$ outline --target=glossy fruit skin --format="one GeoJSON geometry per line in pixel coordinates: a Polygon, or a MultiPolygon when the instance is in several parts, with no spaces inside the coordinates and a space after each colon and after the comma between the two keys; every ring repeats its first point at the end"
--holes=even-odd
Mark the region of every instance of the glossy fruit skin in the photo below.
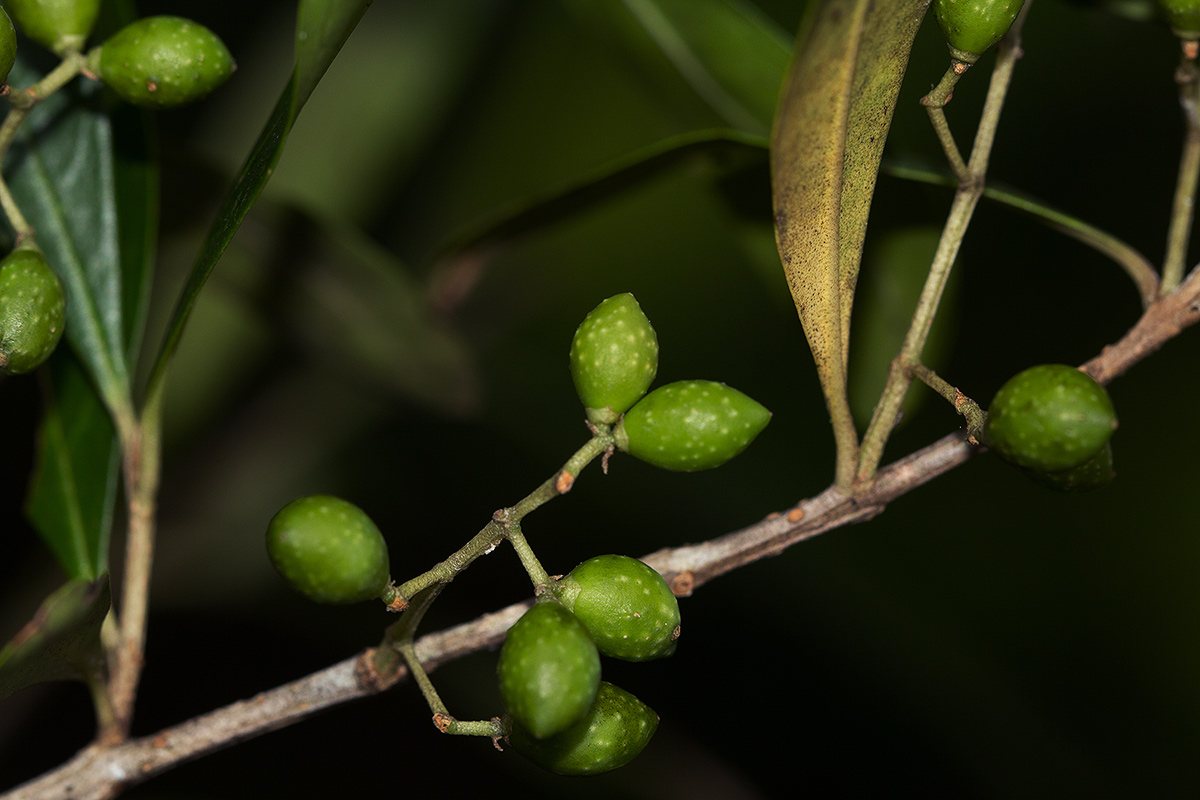
{"type": "Polygon", "coordinates": [[[272,564],[290,586],[314,601],[325,604],[350,604],[379,597],[390,582],[388,550],[382,534],[367,514],[352,503],[330,495],[313,495],[298,498],[282,508],[268,524],[267,549],[272,564]]]}
{"type": "Polygon", "coordinates": [[[60,54],[69,50],[80,51],[91,33],[99,12],[100,0],[4,0],[4,4],[13,21],[28,38],[60,54]]]}
{"type": "Polygon", "coordinates": [[[570,371],[578,394],[585,407],[588,418],[594,423],[612,424],[644,395],[655,378],[658,364],[659,346],[655,330],[632,294],[626,293],[607,298],[588,314],[575,333],[570,350],[570,371]]]}
{"type": "Polygon", "coordinates": [[[674,652],[679,633],[680,617],[678,602],[667,583],[659,573],[639,560],[621,555],[600,555],[584,561],[559,582],[559,596],[565,606],[580,619],[592,635],[601,654],[626,661],[642,661],[666,657],[674,652]]]}
{"type": "Polygon", "coordinates": [[[1095,456],[1110,439],[1117,426],[1116,414],[1106,390],[1088,375],[1068,365],[1049,364],[1033,367],[1017,374],[1000,388],[989,407],[985,436],[988,445],[1007,460],[1022,467],[1043,472],[1059,472],[1077,467],[1095,456]]]}
{"type": "Polygon", "coordinates": [[[641,460],[664,469],[689,472],[718,467],[741,453],[766,426],[772,415],[767,409],[744,394],[724,384],[710,381],[693,380],[673,383],[656,389],[633,406],[624,416],[614,430],[617,447],[641,460]]]}
{"type": "Polygon", "coordinates": [[[1180,38],[1194,40],[1200,38],[1200,0],[1158,0],[1173,31],[1180,38]]]}
{"type": "Polygon", "coordinates": [[[974,64],[984,52],[995,44],[1009,31],[1025,0],[934,0],[935,15],[950,49],[952,57],[969,64],[974,64]]]}
{"type": "Polygon", "coordinates": [[[0,84],[5,83],[8,75],[15,62],[17,48],[16,33],[14,26],[10,18],[3,8],[0,8],[0,84]]]}
{"type": "Polygon", "coordinates": [[[1074,468],[1057,472],[1045,472],[1034,470],[1024,470],[1027,476],[1036,483],[1052,490],[1067,493],[1082,493],[1100,489],[1108,485],[1115,476],[1111,443],[1107,443],[1096,455],[1074,468]]]}
{"type": "Polygon", "coordinates": [[[48,359],[60,340],[63,332],[65,319],[65,301],[62,283],[39,251],[30,249],[18,249],[0,261],[0,369],[9,374],[19,374],[31,371],[48,359]]]}
{"type": "Polygon", "coordinates": [[[600,679],[599,654],[588,630],[579,619],[558,602],[548,600],[536,604],[523,615],[509,631],[502,647],[497,670],[501,695],[509,714],[535,739],[545,739],[571,727],[585,715],[595,699],[600,679]]]}
{"type": "Polygon", "coordinates": [[[514,749],[535,763],[552,772],[568,776],[594,775],[613,770],[628,763],[645,748],[658,727],[658,715],[633,695],[607,682],[600,682],[594,703],[583,718],[574,725],[554,736],[539,741],[516,721],[508,738],[514,749]]]}
{"type": "Polygon", "coordinates": [[[170,108],[193,102],[203,98],[229,78],[235,68],[231,54],[221,40],[209,29],[188,19],[170,16],[155,16],[141,19],[123,28],[89,54],[89,68],[125,102],[151,108],[170,108]]]}

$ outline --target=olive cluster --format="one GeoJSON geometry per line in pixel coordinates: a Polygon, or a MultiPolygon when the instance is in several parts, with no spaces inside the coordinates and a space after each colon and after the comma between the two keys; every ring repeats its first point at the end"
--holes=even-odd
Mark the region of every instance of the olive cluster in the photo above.
{"type": "MultiPolygon", "coordinates": [[[[191,20],[170,16],[148,17],[133,22],[84,55],[83,50],[95,24],[101,0],[6,0],[0,11],[0,83],[5,82],[16,60],[18,28],[29,40],[67,59],[75,59],[81,72],[104,83],[123,101],[152,109],[174,107],[203,98],[230,76],[235,68],[230,52],[214,33],[191,20]]],[[[31,231],[17,231],[17,248],[0,262],[0,370],[10,374],[29,373],[52,354],[63,333],[65,316],[65,294],[63,284],[36,243],[31,231]]]]}
{"type": "MultiPolygon", "coordinates": [[[[647,564],[625,555],[605,554],[584,561],[563,577],[552,577],[526,563],[537,592],[537,601],[509,630],[499,656],[496,676],[507,715],[483,726],[483,734],[506,739],[514,749],[546,769],[563,775],[591,775],[621,767],[641,752],[657,729],[659,716],[637,697],[601,679],[601,656],[637,663],[673,654],[681,631],[679,603],[665,579],[647,564]]],[[[632,295],[622,294],[604,300],[578,327],[570,351],[570,370],[591,429],[603,448],[618,449],[666,470],[692,471],[720,466],[744,450],[769,422],[771,414],[753,399],[721,383],[683,380],[647,393],[657,374],[659,349],[656,332],[632,295]]],[[[293,588],[319,603],[349,603],[378,598],[391,605],[411,599],[391,582],[386,542],[364,511],[339,498],[319,494],[291,502],[268,525],[267,548],[272,565],[293,588]]]]}

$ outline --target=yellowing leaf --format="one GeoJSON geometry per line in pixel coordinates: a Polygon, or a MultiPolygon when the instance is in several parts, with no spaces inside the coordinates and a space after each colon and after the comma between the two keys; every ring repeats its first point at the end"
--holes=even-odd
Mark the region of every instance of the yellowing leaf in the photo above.
{"type": "Polygon", "coordinates": [[[915,33],[930,0],[813,0],[798,35],[793,63],[785,82],[772,137],[772,175],[777,244],[792,295],[814,357],[838,442],[838,480],[842,485],[851,481],[857,438],[846,394],[849,322],[864,236],[879,163],[915,33]]]}

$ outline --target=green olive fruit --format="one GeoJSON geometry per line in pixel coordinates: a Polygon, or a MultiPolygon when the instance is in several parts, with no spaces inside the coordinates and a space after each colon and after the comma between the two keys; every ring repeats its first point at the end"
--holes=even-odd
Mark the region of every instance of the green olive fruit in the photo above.
{"type": "Polygon", "coordinates": [[[3,8],[0,8],[0,84],[4,84],[15,62],[17,49],[16,32],[13,24],[10,18],[3,8]]]}
{"type": "Polygon", "coordinates": [[[612,424],[646,393],[657,372],[659,348],[655,330],[632,294],[626,293],[607,298],[588,314],[575,333],[570,350],[570,370],[578,394],[585,407],[588,418],[594,423],[612,424]]]}
{"type": "Polygon", "coordinates": [[[377,526],[363,510],[348,501],[328,495],[310,495],[293,501],[282,508],[269,523],[267,533],[267,551],[272,564],[290,586],[314,601],[326,604],[349,604],[380,597],[389,586],[389,562],[387,545],[377,526]]]}
{"type": "Polygon", "coordinates": [[[585,715],[595,699],[600,679],[599,655],[590,633],[579,619],[558,602],[550,600],[537,603],[525,613],[509,631],[500,652],[498,674],[500,692],[508,713],[536,739],[544,739],[571,727],[585,715]]]}
{"type": "Polygon", "coordinates": [[[531,735],[519,722],[515,722],[508,739],[515,750],[543,768],[560,775],[575,776],[599,774],[625,765],[643,750],[657,729],[658,715],[633,695],[603,680],[599,685],[595,701],[584,717],[572,726],[549,738],[539,739],[531,735]]]}
{"type": "Polygon", "coordinates": [[[678,602],[664,578],[655,570],[639,560],[621,555],[600,555],[584,561],[559,582],[559,596],[564,605],[574,613],[589,630],[601,654],[628,661],[641,661],[666,657],[674,652],[679,633],[680,617],[678,602]]]}
{"type": "Polygon", "coordinates": [[[1200,38],[1200,0],[1159,0],[1159,5],[1163,10],[1174,33],[1182,39],[1195,40],[1200,38]]]}
{"type": "Polygon", "coordinates": [[[101,0],[4,0],[4,5],[15,23],[28,38],[60,54],[70,51],[81,51],[97,20],[101,0]]]}
{"type": "Polygon", "coordinates": [[[935,15],[950,49],[952,58],[968,64],[974,64],[984,52],[995,44],[1009,31],[1025,0],[934,0],[935,15]]]}
{"type": "Polygon", "coordinates": [[[1107,486],[1115,476],[1111,443],[1107,443],[1100,451],[1082,464],[1064,471],[1048,472],[1027,469],[1023,471],[1031,480],[1045,487],[1059,492],[1074,493],[1093,491],[1107,486]]]}
{"type": "Polygon", "coordinates": [[[1106,390],[1087,374],[1067,365],[1048,364],[1033,367],[1018,374],[1005,383],[996,394],[989,408],[985,434],[986,443],[1007,460],[1022,467],[1043,472],[1059,472],[1077,467],[1095,456],[1109,440],[1118,424],[1113,406],[1106,390]]]}
{"type": "Polygon", "coordinates": [[[135,105],[153,108],[170,108],[193,102],[203,98],[229,78],[235,68],[231,54],[222,41],[209,29],[191,20],[172,16],[156,16],[141,19],[121,29],[87,56],[89,68],[123,100],[135,105]]]}
{"type": "Polygon", "coordinates": [[[672,383],[657,389],[636,403],[623,417],[613,431],[619,449],[660,468],[677,471],[696,471],[720,466],[742,452],[768,424],[772,413],[744,394],[722,383],[693,380],[672,383]]]}
{"type": "Polygon", "coordinates": [[[0,369],[9,374],[28,373],[48,359],[62,337],[65,315],[64,289],[61,282],[40,251],[23,248],[11,253],[0,262],[0,369]]]}

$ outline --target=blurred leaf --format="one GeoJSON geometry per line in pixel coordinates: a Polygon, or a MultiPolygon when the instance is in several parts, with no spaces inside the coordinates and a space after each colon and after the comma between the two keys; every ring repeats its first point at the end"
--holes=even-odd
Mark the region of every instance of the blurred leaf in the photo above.
{"type": "Polygon", "coordinates": [[[449,253],[433,278],[435,303],[439,307],[453,305],[463,280],[462,272],[473,270],[481,251],[579,215],[653,179],[673,168],[695,162],[712,162],[722,165],[732,162],[739,165],[747,159],[761,159],[768,144],[765,139],[729,130],[702,130],[662,140],[621,158],[607,163],[566,184],[534,196],[525,198],[498,210],[457,237],[446,249],[449,253]]]}
{"type": "MultiPolygon", "coordinates": [[[[37,241],[66,287],[66,336],[115,417],[131,415],[129,372],[126,360],[112,154],[112,133],[107,116],[98,108],[99,85],[91,81],[76,81],[39,104],[24,122],[4,166],[14,198],[37,233],[37,241]]],[[[22,62],[9,74],[12,84],[24,87],[34,82],[39,74],[22,62]]]]}
{"type": "Polygon", "coordinates": [[[470,350],[451,329],[438,324],[431,313],[424,287],[392,255],[352,229],[326,227],[321,232],[323,239],[299,280],[299,295],[291,307],[296,331],[340,368],[358,371],[404,397],[415,400],[439,412],[462,416],[475,410],[479,402],[479,381],[470,350]]]}
{"type": "Polygon", "coordinates": [[[159,390],[166,370],[203,286],[246,215],[259,197],[278,160],[297,116],[320,79],[369,5],[371,0],[301,0],[297,13],[295,66],[291,77],[232,188],[226,197],[199,253],[174,311],[149,381],[147,392],[151,395],[159,390]]]}
{"type": "Polygon", "coordinates": [[[733,127],[752,133],[768,132],[791,49],[791,37],[747,0],[608,0],[571,0],[571,6],[617,31],[633,47],[649,57],[657,68],[675,70],[701,99],[733,127]]]}
{"type": "MultiPolygon", "coordinates": [[[[862,242],[880,158],[914,35],[930,0],[902,0],[877,4],[867,0],[821,0],[809,6],[797,40],[796,55],[784,89],[772,139],[772,177],[777,241],[788,282],[814,358],[840,443],[850,434],[853,424],[846,394],[849,319],[862,242]]],[[[845,459],[839,459],[839,473],[844,480],[845,459]]]]}
{"type": "Polygon", "coordinates": [[[77,360],[68,351],[52,359],[44,393],[46,400],[39,431],[38,461],[27,502],[27,514],[70,578],[93,580],[107,570],[108,547],[119,472],[119,451],[112,421],[77,360]]]}
{"type": "Polygon", "coordinates": [[[0,699],[30,685],[42,681],[74,679],[97,682],[104,676],[105,662],[100,640],[100,629],[110,606],[110,590],[108,576],[103,574],[97,581],[72,580],[50,595],[41,605],[31,621],[0,650],[0,699]]]}
{"type": "MultiPolygon", "coordinates": [[[[940,229],[934,226],[915,226],[887,231],[867,247],[850,359],[849,394],[856,419],[869,420],[885,384],[890,364],[899,352],[909,326],[941,235],[940,229]]],[[[959,270],[954,270],[944,293],[939,312],[923,352],[922,363],[939,372],[949,355],[953,341],[953,312],[956,306],[959,270]]],[[[904,402],[904,417],[910,417],[929,392],[918,390],[909,393],[904,402]]]]}

